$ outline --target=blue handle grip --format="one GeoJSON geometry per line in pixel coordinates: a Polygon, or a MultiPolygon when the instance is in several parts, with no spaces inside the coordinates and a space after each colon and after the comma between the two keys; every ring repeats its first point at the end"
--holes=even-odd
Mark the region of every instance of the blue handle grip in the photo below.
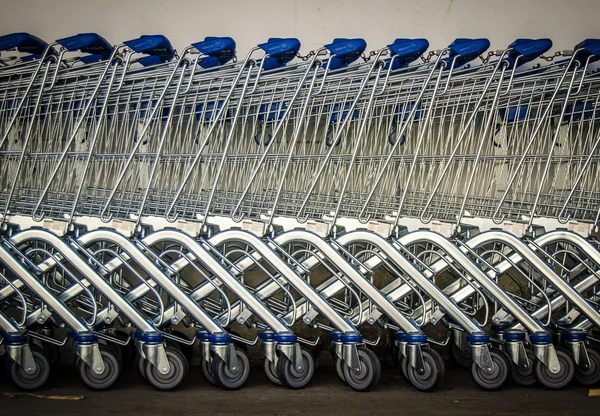
{"type": "Polygon", "coordinates": [[[579,53],[577,57],[582,61],[584,61],[591,56],[590,62],[597,61],[600,57],[600,39],[586,39],[575,46],[575,50],[583,48],[585,50],[579,53]]]}
{"type": "Polygon", "coordinates": [[[394,61],[397,62],[399,67],[403,67],[418,59],[429,47],[429,43],[427,39],[420,38],[414,39],[406,39],[400,38],[395,40],[392,44],[388,45],[388,47],[391,51],[391,56],[398,56],[394,61]]]}
{"type": "Polygon", "coordinates": [[[95,33],[85,33],[57,40],[59,44],[69,51],[79,51],[93,55],[98,55],[108,57],[112,51],[112,45],[102,37],[95,33]]]}
{"type": "Polygon", "coordinates": [[[518,56],[520,56],[516,66],[520,66],[535,59],[549,50],[552,46],[552,41],[546,37],[541,39],[518,39],[509,45],[513,50],[508,53],[507,60],[513,64],[518,56]]]}
{"type": "Polygon", "coordinates": [[[34,55],[42,55],[48,46],[46,42],[37,37],[25,32],[21,32],[2,36],[0,38],[0,51],[4,51],[16,48],[20,53],[28,53],[34,55]]]}
{"type": "Polygon", "coordinates": [[[159,58],[164,62],[171,60],[174,56],[175,52],[169,40],[164,35],[144,35],[139,38],[124,42],[124,44],[135,52],[144,54],[159,58]]]}
{"type": "Polygon", "coordinates": [[[331,43],[324,46],[335,56],[331,58],[331,62],[329,66],[332,71],[348,65],[357,60],[365,50],[367,45],[365,40],[360,38],[353,39],[341,38],[337,38],[331,43]]]}
{"type": "Polygon", "coordinates": [[[236,43],[231,37],[207,37],[202,41],[191,45],[203,54],[208,56],[209,58],[205,59],[200,62],[200,66],[206,69],[216,66],[223,65],[231,60],[235,57],[236,43]]]}
{"type": "Polygon", "coordinates": [[[295,38],[269,38],[267,42],[257,45],[273,58],[280,57],[286,57],[292,54],[293,56],[290,60],[294,58],[299,51],[301,44],[299,40],[295,38]]]}
{"type": "Polygon", "coordinates": [[[460,67],[473,60],[486,51],[490,46],[489,40],[484,38],[471,39],[465,38],[457,38],[453,43],[449,45],[450,52],[449,53],[450,59],[456,59],[455,67],[460,67]]]}

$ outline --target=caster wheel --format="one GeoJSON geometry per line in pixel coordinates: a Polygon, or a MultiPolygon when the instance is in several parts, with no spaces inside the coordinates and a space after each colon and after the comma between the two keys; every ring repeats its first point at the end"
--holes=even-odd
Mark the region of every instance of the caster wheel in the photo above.
{"type": "Polygon", "coordinates": [[[463,350],[455,344],[453,343],[451,347],[451,355],[455,363],[459,366],[465,368],[471,368],[472,364],[473,364],[472,357],[470,353],[463,350]]]}
{"type": "Polygon", "coordinates": [[[442,358],[437,351],[427,348],[423,348],[422,353],[424,364],[424,372],[420,375],[416,369],[409,364],[409,360],[405,358],[403,361],[403,371],[407,376],[408,381],[416,388],[421,391],[429,392],[434,390],[442,383],[445,372],[445,367],[442,358]]]}
{"type": "Polygon", "coordinates": [[[406,357],[402,356],[399,360],[399,366],[401,370],[401,374],[404,379],[404,380],[409,381],[408,370],[408,365],[406,357]]]}
{"type": "Polygon", "coordinates": [[[594,347],[587,346],[587,351],[590,363],[589,369],[582,370],[578,366],[575,375],[575,381],[579,384],[588,387],[596,385],[600,380],[600,353],[598,349],[594,347]]]}
{"type": "Polygon", "coordinates": [[[149,384],[156,389],[162,391],[168,391],[176,389],[183,381],[189,370],[188,363],[182,352],[175,348],[167,346],[165,349],[170,366],[170,371],[166,374],[162,374],[150,363],[146,361],[145,364],[145,377],[149,384]]]}
{"type": "Polygon", "coordinates": [[[102,374],[96,374],[85,362],[80,359],[77,360],[76,372],[78,376],[84,385],[92,390],[100,391],[110,389],[120,377],[122,366],[121,362],[116,352],[112,349],[105,346],[101,346],[100,349],[105,368],[102,374]]]}
{"type": "Polygon", "coordinates": [[[544,364],[540,360],[536,361],[534,368],[534,374],[538,381],[545,387],[549,389],[556,390],[562,389],[569,385],[575,376],[576,369],[576,365],[574,360],[568,351],[561,347],[555,347],[556,352],[561,368],[557,374],[552,374],[544,364]]]}
{"type": "Polygon", "coordinates": [[[396,366],[400,366],[401,365],[400,360],[401,362],[401,358],[399,353],[399,349],[396,345],[395,342],[392,342],[391,347],[391,356],[392,364],[396,366]]]}
{"type": "MultiPolygon", "coordinates": [[[[128,344],[121,346],[114,345],[120,349],[121,353],[120,359],[123,367],[126,368],[130,368],[137,363],[137,353],[135,345],[135,342],[131,341],[128,344]]],[[[115,333],[115,336],[122,341],[126,341],[129,337],[129,336],[126,332],[117,330],[115,333]]]]}
{"type": "Polygon", "coordinates": [[[101,344],[101,348],[106,348],[112,351],[119,359],[122,366],[122,350],[120,346],[116,344],[109,342],[105,342],[107,343],[101,344]]]}
{"type": "Polygon", "coordinates": [[[263,363],[263,366],[264,372],[268,380],[273,384],[277,386],[283,386],[283,384],[279,378],[278,378],[276,365],[271,362],[270,360],[266,359],[265,359],[263,363]]]}
{"type": "Polygon", "coordinates": [[[489,374],[485,373],[476,363],[472,362],[471,367],[471,376],[474,382],[481,388],[488,391],[496,391],[502,389],[511,379],[513,366],[511,361],[507,354],[496,348],[491,348],[489,349],[493,366],[493,371],[489,374]]]}
{"type": "Polygon", "coordinates": [[[371,390],[377,385],[381,374],[381,367],[378,357],[370,350],[363,348],[358,348],[358,355],[360,368],[356,370],[351,368],[344,364],[343,367],[344,376],[348,385],[354,390],[362,392],[371,390]]]}
{"type": "Polygon", "coordinates": [[[25,390],[34,390],[42,387],[47,380],[50,374],[50,364],[47,358],[40,348],[32,344],[30,347],[36,366],[36,371],[32,374],[27,374],[21,366],[11,359],[7,358],[6,362],[7,376],[16,387],[25,390]]]}
{"type": "Polygon", "coordinates": [[[146,360],[140,356],[136,354],[135,361],[135,367],[139,375],[146,381],[147,381],[145,372],[146,364],[146,360]]]}
{"type": "Polygon", "coordinates": [[[305,387],[310,381],[314,373],[314,361],[312,355],[306,350],[302,349],[303,367],[301,370],[297,370],[294,365],[285,355],[281,354],[278,359],[277,368],[278,379],[286,386],[292,389],[299,389],[305,387]]]}
{"type": "Polygon", "coordinates": [[[233,368],[229,368],[227,364],[220,357],[215,355],[212,362],[212,372],[216,382],[222,387],[228,390],[234,390],[240,388],[246,381],[248,377],[250,368],[249,360],[247,355],[243,350],[235,348],[238,360],[238,365],[233,368]]]}
{"type": "Polygon", "coordinates": [[[334,360],[335,368],[336,375],[339,380],[346,385],[348,384],[345,378],[344,373],[344,363],[342,359],[336,356],[334,360]]]}
{"type": "MultiPolygon", "coordinates": [[[[193,345],[189,345],[181,344],[177,343],[177,344],[179,348],[186,358],[189,364],[190,361],[191,362],[193,355],[193,345]]],[[[182,339],[189,340],[189,337],[183,333],[179,331],[172,331],[172,335],[182,339]]]]}
{"type": "Polygon", "coordinates": [[[48,360],[51,367],[54,367],[59,364],[61,356],[61,352],[59,347],[55,345],[47,343],[44,343],[42,348],[48,360]]]}
{"type": "Polygon", "coordinates": [[[534,373],[534,368],[537,358],[532,350],[527,349],[526,352],[530,364],[527,369],[522,369],[513,363],[512,375],[512,379],[517,385],[526,387],[527,386],[531,386],[537,383],[537,380],[534,373]]]}
{"type": "Polygon", "coordinates": [[[213,375],[212,368],[212,362],[209,362],[203,358],[202,357],[201,366],[202,373],[205,379],[211,384],[215,386],[219,385],[215,379],[213,375]]]}

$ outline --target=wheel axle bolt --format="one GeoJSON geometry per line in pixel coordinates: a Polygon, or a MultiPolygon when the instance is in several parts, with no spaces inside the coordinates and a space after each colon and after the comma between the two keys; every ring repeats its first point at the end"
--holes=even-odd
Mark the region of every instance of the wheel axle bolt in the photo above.
{"type": "Polygon", "coordinates": [[[97,372],[101,372],[102,370],[99,366],[96,370],[97,372]]]}
{"type": "Polygon", "coordinates": [[[557,372],[558,370],[558,368],[557,367],[553,367],[552,370],[552,371],[557,372]]]}

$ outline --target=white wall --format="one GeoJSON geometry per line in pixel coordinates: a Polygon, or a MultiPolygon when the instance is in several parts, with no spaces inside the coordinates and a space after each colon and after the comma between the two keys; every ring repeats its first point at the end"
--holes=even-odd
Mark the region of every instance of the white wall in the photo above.
{"type": "Polygon", "coordinates": [[[364,37],[368,43],[368,51],[378,48],[398,37],[424,37],[429,39],[432,48],[441,48],[457,37],[488,37],[495,49],[502,48],[518,37],[550,37],[554,42],[554,49],[569,49],[584,38],[599,37],[600,0],[351,0],[70,0],[0,0],[2,11],[0,18],[1,32],[29,31],[48,41],[82,32],[97,32],[114,44],[145,34],[165,34],[178,49],[208,36],[231,36],[236,40],[240,54],[269,37],[298,37],[303,44],[302,51],[306,52],[330,41],[334,37],[364,37]]]}

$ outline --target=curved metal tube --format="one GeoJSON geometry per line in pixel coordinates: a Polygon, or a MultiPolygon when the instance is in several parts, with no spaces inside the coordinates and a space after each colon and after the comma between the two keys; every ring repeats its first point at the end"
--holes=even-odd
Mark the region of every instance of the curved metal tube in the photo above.
{"type": "MultiPolygon", "coordinates": [[[[476,265],[457,247],[450,241],[443,236],[434,232],[428,231],[416,231],[396,240],[396,244],[407,246],[420,242],[426,242],[431,243],[439,247],[448,254],[452,260],[458,262],[465,271],[483,288],[494,298],[508,310],[520,322],[531,332],[543,331],[544,329],[513,299],[505,292],[487,275],[476,265]]],[[[530,254],[536,257],[534,253],[530,254]]]]}
{"type": "MultiPolygon", "coordinates": [[[[17,246],[29,240],[37,240],[45,242],[54,247],[60,254],[67,261],[107,298],[111,301],[132,324],[141,331],[146,332],[156,332],[156,330],[130,303],[126,301],[100,276],[91,268],[91,266],[69,247],[69,245],[56,235],[50,232],[39,229],[30,229],[18,233],[11,237],[11,243],[17,246]]],[[[27,271],[18,262],[20,270],[19,274],[27,271]]],[[[3,247],[0,251],[0,260],[5,262],[2,255],[3,247]]],[[[108,231],[101,231],[101,233],[108,233],[115,234],[108,231]]],[[[76,318],[77,322],[81,325],[81,321],[76,318]]]]}
{"type": "Polygon", "coordinates": [[[272,250],[264,242],[254,235],[244,231],[238,230],[228,230],[216,234],[209,240],[213,245],[218,246],[230,241],[241,241],[250,246],[266,261],[274,267],[280,274],[283,278],[287,280],[294,289],[304,296],[315,308],[319,312],[338,330],[342,332],[350,332],[356,329],[339,315],[318,293],[314,288],[307,283],[272,250]]]}

